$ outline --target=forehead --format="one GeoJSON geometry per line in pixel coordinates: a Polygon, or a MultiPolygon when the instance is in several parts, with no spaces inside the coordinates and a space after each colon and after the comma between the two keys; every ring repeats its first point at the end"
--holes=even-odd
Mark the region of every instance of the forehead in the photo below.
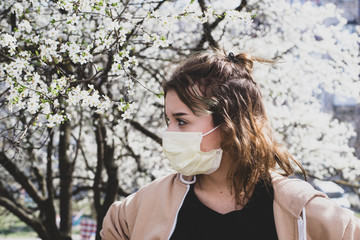
{"type": "Polygon", "coordinates": [[[165,100],[165,112],[167,115],[171,115],[175,113],[179,113],[180,112],[188,114],[193,114],[193,113],[189,107],[183,102],[181,100],[178,96],[176,92],[173,90],[169,90],[166,95],[165,100]]]}

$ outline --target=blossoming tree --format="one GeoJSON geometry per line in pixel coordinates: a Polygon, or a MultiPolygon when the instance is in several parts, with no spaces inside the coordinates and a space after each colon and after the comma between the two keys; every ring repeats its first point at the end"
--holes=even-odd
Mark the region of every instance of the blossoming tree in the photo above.
{"type": "Polygon", "coordinates": [[[347,144],[353,132],[349,124],[339,122],[321,111],[321,97],[323,92],[340,92],[345,95],[359,97],[359,64],[358,47],[359,37],[344,30],[344,21],[333,6],[319,8],[308,5],[290,5],[280,0],[246,1],[196,1],[80,0],[13,0],[0,2],[0,104],[1,131],[0,174],[0,204],[35,230],[42,239],[71,239],[72,202],[76,200],[89,199],[95,210],[99,231],[103,217],[112,202],[135,191],[141,186],[157,177],[171,172],[161,153],[161,133],[164,129],[162,83],[178,60],[195,51],[216,47],[235,52],[245,49],[256,55],[279,60],[275,66],[257,65],[254,73],[263,90],[268,112],[279,141],[285,144],[311,175],[323,179],[338,179],[349,185],[358,186],[360,181],[356,173],[360,168],[360,164],[347,144]],[[31,204],[22,201],[18,197],[22,190],[32,199],[31,204]],[[60,215],[60,225],[56,224],[56,214],[60,215]]]}

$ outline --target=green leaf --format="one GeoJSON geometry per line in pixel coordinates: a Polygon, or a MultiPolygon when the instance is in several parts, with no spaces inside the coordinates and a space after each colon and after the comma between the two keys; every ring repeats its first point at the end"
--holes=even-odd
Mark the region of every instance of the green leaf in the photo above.
{"type": "Polygon", "coordinates": [[[13,101],[10,102],[13,104],[14,104],[18,102],[19,100],[18,96],[17,98],[16,96],[13,100],[13,101]]]}
{"type": "Polygon", "coordinates": [[[162,98],[164,96],[164,92],[160,92],[162,93],[157,94],[155,95],[159,98],[162,98]]]}
{"type": "Polygon", "coordinates": [[[21,93],[26,89],[22,86],[21,86],[17,89],[19,94],[20,93],[21,93]]]}

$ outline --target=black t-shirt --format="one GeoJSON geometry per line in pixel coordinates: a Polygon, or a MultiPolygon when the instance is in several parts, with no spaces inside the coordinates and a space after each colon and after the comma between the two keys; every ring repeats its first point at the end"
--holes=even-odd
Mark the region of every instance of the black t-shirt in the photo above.
{"type": "Polygon", "coordinates": [[[230,212],[226,214],[221,214],[209,208],[200,202],[195,194],[193,184],[190,189],[179,212],[177,221],[174,232],[171,237],[171,240],[197,240],[201,239],[208,240],[231,240],[240,239],[263,240],[273,240],[278,239],[275,227],[273,211],[273,189],[270,183],[265,185],[265,181],[260,181],[255,187],[253,194],[250,199],[243,209],[230,212]]]}

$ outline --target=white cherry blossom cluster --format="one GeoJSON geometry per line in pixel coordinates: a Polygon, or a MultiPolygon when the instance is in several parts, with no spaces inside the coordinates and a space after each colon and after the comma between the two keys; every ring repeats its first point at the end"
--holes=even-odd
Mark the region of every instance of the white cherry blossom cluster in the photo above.
{"type": "Polygon", "coordinates": [[[16,38],[11,35],[7,33],[4,33],[0,35],[0,46],[4,47],[9,49],[9,53],[11,57],[12,56],[15,54],[15,50],[17,46],[17,42],[16,38]]]}
{"type": "Polygon", "coordinates": [[[252,13],[246,12],[240,12],[236,10],[230,10],[226,12],[226,18],[227,22],[231,22],[241,20],[247,25],[249,25],[253,22],[253,18],[251,14],[252,13]]]}
{"type": "Polygon", "coordinates": [[[76,105],[80,104],[84,107],[89,107],[96,108],[95,112],[100,114],[104,114],[104,112],[108,110],[111,104],[109,97],[105,96],[101,97],[98,91],[94,89],[94,85],[88,85],[89,90],[82,90],[80,86],[78,86],[69,90],[68,95],[67,103],[71,106],[72,105],[76,105]]]}
{"type": "Polygon", "coordinates": [[[73,43],[67,42],[69,43],[63,44],[61,46],[61,52],[66,52],[68,53],[71,60],[75,63],[86,64],[84,63],[91,62],[93,57],[93,56],[90,52],[90,50],[91,46],[89,45],[83,50],[81,50],[81,48],[79,44],[72,42],[73,43]]]}
{"type": "Polygon", "coordinates": [[[16,2],[13,6],[11,10],[18,15],[22,15],[24,10],[24,5],[20,4],[22,3],[16,2]]]}
{"type": "Polygon", "coordinates": [[[359,76],[360,70],[359,63],[358,50],[359,35],[344,30],[344,20],[333,5],[327,5],[323,7],[315,7],[308,3],[303,5],[290,5],[281,1],[266,1],[270,5],[262,4],[263,10],[256,13],[260,19],[263,12],[267,14],[267,23],[262,25],[264,29],[260,29],[255,32],[259,37],[247,37],[233,42],[237,46],[252,50],[251,54],[266,57],[279,58],[278,62],[270,67],[260,64],[256,68],[255,75],[262,87],[264,97],[267,103],[267,109],[279,140],[286,145],[295,158],[301,161],[309,173],[320,178],[343,177],[356,184],[358,176],[357,172],[360,166],[360,162],[354,155],[354,149],[349,147],[349,141],[355,134],[352,124],[333,120],[331,115],[323,112],[324,99],[327,94],[338,93],[355,99],[359,102],[360,85],[359,76]],[[333,24],[328,25],[329,19],[333,19],[333,24]]]}

